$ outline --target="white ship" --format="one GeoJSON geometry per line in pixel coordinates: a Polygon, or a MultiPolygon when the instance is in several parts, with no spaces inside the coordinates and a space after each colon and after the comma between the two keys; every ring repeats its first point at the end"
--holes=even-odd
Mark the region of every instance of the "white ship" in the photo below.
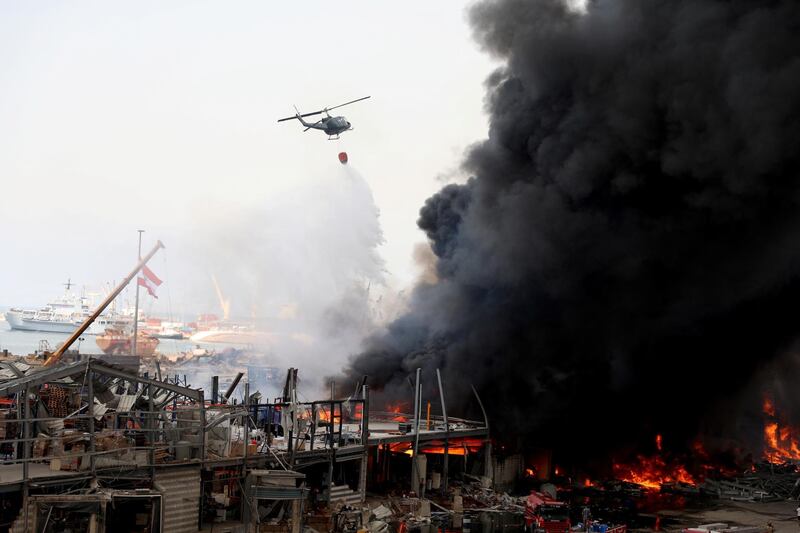
{"type": "MultiPolygon", "coordinates": [[[[132,317],[113,313],[109,315],[102,314],[88,327],[84,333],[86,335],[104,335],[106,330],[131,329],[132,327],[133,321],[132,317]]],[[[78,328],[83,323],[83,318],[75,323],[73,330],[78,328]]]]}
{"type": "Polygon", "coordinates": [[[215,328],[208,330],[197,332],[190,337],[191,342],[196,344],[213,343],[255,345],[260,345],[269,344],[274,340],[272,334],[265,332],[257,331],[245,326],[234,326],[227,328],[215,328]]]}
{"type": "MultiPolygon", "coordinates": [[[[85,319],[91,315],[88,298],[84,296],[78,296],[69,291],[72,285],[69,281],[65,284],[66,290],[62,296],[39,309],[30,309],[12,308],[5,313],[5,318],[11,329],[19,330],[69,334],[76,330],[85,319]]],[[[125,318],[112,313],[112,315],[101,315],[84,334],[99,335],[104,333],[106,328],[110,328],[125,322],[125,318]]]]}

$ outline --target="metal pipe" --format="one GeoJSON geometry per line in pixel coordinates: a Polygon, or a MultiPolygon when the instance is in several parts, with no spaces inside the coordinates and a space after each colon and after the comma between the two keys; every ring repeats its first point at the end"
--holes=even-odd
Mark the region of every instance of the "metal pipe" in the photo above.
{"type": "Polygon", "coordinates": [[[366,495],[368,460],[369,448],[368,444],[369,430],[369,388],[366,382],[366,375],[362,384],[362,406],[361,429],[362,434],[361,443],[364,449],[359,471],[359,491],[361,498],[361,502],[364,503],[366,495]]]}
{"type": "Polygon", "coordinates": [[[139,262],[133,270],[128,275],[97,308],[92,315],[85,319],[79,328],[45,361],[44,366],[49,366],[57,362],[69,348],[88,328],[106,308],[122,291],[159,249],[165,247],[159,240],[151,251],[143,258],[139,262]]]}
{"type": "Polygon", "coordinates": [[[412,451],[412,480],[416,479],[416,486],[412,486],[412,490],[419,496],[420,495],[419,484],[421,483],[418,459],[419,433],[421,395],[420,393],[421,387],[420,381],[421,379],[421,369],[417,367],[416,372],[415,392],[414,405],[414,430],[415,436],[414,445],[412,451]]]}
{"type": "MultiPolygon", "coordinates": [[[[30,387],[28,384],[22,393],[24,404],[23,404],[25,419],[23,423],[23,437],[25,441],[23,445],[23,458],[25,461],[23,464],[23,479],[26,485],[26,487],[30,479],[28,462],[31,457],[31,432],[31,426],[30,419],[32,418],[30,400],[30,387]]],[[[27,502],[25,502],[26,508],[27,510],[27,502]]]]}
{"type": "MultiPolygon", "coordinates": [[[[418,404],[417,406],[418,400],[418,393],[420,374],[420,369],[416,369],[416,383],[412,384],[414,395],[414,400],[413,415],[416,419],[417,414],[418,404]]],[[[416,420],[413,421],[414,426],[412,427],[416,427],[416,420]]]]}
{"type": "Polygon", "coordinates": [[[157,418],[155,418],[154,409],[154,400],[153,396],[154,392],[152,384],[148,386],[147,392],[148,394],[148,406],[149,412],[146,416],[148,430],[148,441],[149,449],[148,454],[149,458],[151,479],[155,479],[155,443],[158,440],[154,432],[158,426],[157,418]]]}
{"type": "Polygon", "coordinates": [[[273,406],[269,405],[267,409],[267,429],[266,433],[267,445],[268,450],[271,446],[272,436],[272,423],[274,415],[273,414],[273,406]]]}
{"type": "Polygon", "coordinates": [[[338,404],[339,408],[339,438],[338,442],[340,447],[344,446],[345,442],[343,432],[343,407],[344,403],[340,401],[338,404]]]}
{"type": "Polygon", "coordinates": [[[290,408],[289,411],[290,425],[291,429],[287,432],[289,456],[289,465],[293,467],[295,456],[295,432],[294,430],[297,426],[297,412],[296,414],[297,404],[296,400],[297,398],[296,388],[297,382],[297,368],[290,368],[287,375],[286,386],[284,392],[285,401],[288,400],[290,408]]]}
{"type": "Polygon", "coordinates": [[[333,401],[331,401],[330,406],[329,422],[330,430],[330,446],[331,450],[334,448],[335,442],[334,438],[335,436],[334,415],[335,411],[335,405],[333,401]]]}
{"type": "Polygon", "coordinates": [[[421,370],[419,367],[416,371],[415,395],[414,404],[414,429],[415,435],[414,456],[416,456],[418,447],[419,437],[419,430],[421,414],[421,370]]]}
{"type": "Polygon", "coordinates": [[[484,417],[485,428],[487,429],[487,436],[489,433],[489,422],[487,414],[485,410],[482,402],[474,386],[475,385],[471,385],[472,390],[476,398],[484,417]]]}
{"type": "Polygon", "coordinates": [[[87,385],[88,389],[87,394],[87,404],[88,424],[90,444],[89,448],[90,454],[90,471],[94,477],[96,470],[95,449],[96,451],[95,432],[94,405],[94,374],[91,369],[87,369],[87,385]]]}
{"type": "MultiPolygon", "coordinates": [[[[139,285],[137,281],[135,296],[135,308],[133,330],[133,335],[131,347],[131,355],[135,356],[137,354],[138,320],[139,296],[139,285]]],[[[139,235],[138,238],[138,260],[141,260],[141,246],[143,230],[137,230],[139,235]]]]}
{"type": "Polygon", "coordinates": [[[242,420],[244,432],[244,438],[243,436],[244,445],[243,454],[245,465],[247,464],[248,452],[250,441],[249,435],[250,435],[249,423],[250,413],[250,395],[249,382],[245,382],[245,397],[244,402],[246,413],[242,420]]]}
{"type": "MultiPolygon", "coordinates": [[[[478,402],[480,408],[483,414],[487,437],[485,442],[484,465],[484,475],[489,478],[493,478],[492,457],[491,458],[492,451],[489,427],[489,420],[482,402],[473,384],[471,386],[472,390],[478,402]]],[[[465,455],[465,470],[466,468],[466,453],[465,455]]]]}
{"type": "Polygon", "coordinates": [[[198,402],[200,410],[200,461],[203,462],[206,460],[206,429],[207,417],[205,407],[204,391],[201,389],[197,391],[199,395],[198,402]]]}
{"type": "Polygon", "coordinates": [[[227,390],[222,399],[221,403],[226,404],[229,399],[240,381],[244,374],[243,372],[239,372],[236,377],[227,390]]]}
{"type": "Polygon", "coordinates": [[[446,493],[448,486],[449,453],[449,423],[446,408],[445,398],[440,371],[437,367],[436,371],[440,397],[443,419],[445,426],[444,453],[443,462],[443,471],[442,490],[446,493]]]}
{"type": "Polygon", "coordinates": [[[368,448],[369,428],[369,386],[365,384],[362,387],[362,396],[363,400],[362,409],[362,417],[361,421],[362,427],[362,445],[368,448]]]}
{"type": "Polygon", "coordinates": [[[212,404],[217,404],[219,400],[219,376],[215,375],[216,376],[212,376],[212,393],[211,400],[212,404]]]}

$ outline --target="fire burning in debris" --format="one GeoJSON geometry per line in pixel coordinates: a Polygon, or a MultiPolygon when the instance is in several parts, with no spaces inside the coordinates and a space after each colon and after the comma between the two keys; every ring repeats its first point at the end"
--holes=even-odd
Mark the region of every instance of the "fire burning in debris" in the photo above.
{"type": "Polygon", "coordinates": [[[614,476],[621,480],[637,484],[650,489],[660,489],[663,484],[680,482],[692,485],[698,484],[696,478],[690,474],[684,465],[673,461],[668,462],[662,455],[663,447],[662,434],[657,434],[655,438],[656,449],[658,453],[652,456],[637,455],[638,464],[627,464],[615,463],[613,466],[614,476]]]}
{"type": "Polygon", "coordinates": [[[396,415],[391,419],[395,422],[403,423],[408,422],[408,418],[402,414],[402,409],[404,406],[404,404],[399,403],[397,404],[391,404],[387,405],[386,409],[389,413],[393,413],[396,415]]]}
{"type": "Polygon", "coordinates": [[[769,395],[765,395],[763,403],[764,425],[764,450],[763,455],[768,462],[779,464],[800,459],[800,428],[793,427],[787,423],[785,419],[777,414],[773,401],[769,395]]]}
{"type": "Polygon", "coordinates": [[[330,422],[330,411],[325,409],[326,408],[320,408],[317,410],[317,414],[318,422],[330,422]]]}
{"type": "Polygon", "coordinates": [[[637,484],[650,489],[660,489],[662,484],[680,482],[696,486],[697,481],[687,470],[685,466],[678,464],[669,464],[659,455],[649,457],[637,455],[638,464],[627,465],[616,463],[613,466],[615,477],[622,480],[637,484]]]}
{"type": "MultiPolygon", "coordinates": [[[[455,439],[450,442],[447,451],[448,455],[466,456],[471,453],[477,453],[485,443],[481,439],[465,438],[460,439],[455,439]]],[[[426,454],[445,454],[444,441],[438,440],[433,440],[420,444],[419,452],[426,454]]],[[[409,455],[413,455],[413,450],[410,444],[406,442],[390,443],[389,448],[391,452],[402,453],[409,455]]]]}
{"type": "MultiPolygon", "coordinates": [[[[658,434],[655,438],[656,454],[651,456],[637,455],[637,462],[628,464],[614,463],[613,469],[615,476],[619,479],[637,484],[652,489],[658,489],[665,483],[685,483],[695,486],[704,475],[697,476],[690,473],[686,466],[676,461],[665,458],[662,435],[658,434]]],[[[770,463],[779,464],[800,460],[800,427],[791,425],[784,414],[777,410],[772,395],[764,394],[762,408],[764,418],[763,427],[763,458],[770,463]]],[[[729,466],[715,463],[700,440],[696,440],[692,445],[693,456],[701,464],[698,468],[705,472],[706,476],[714,472],[734,473],[729,466]]],[[[751,465],[750,469],[755,470],[755,465],[751,465]]]]}

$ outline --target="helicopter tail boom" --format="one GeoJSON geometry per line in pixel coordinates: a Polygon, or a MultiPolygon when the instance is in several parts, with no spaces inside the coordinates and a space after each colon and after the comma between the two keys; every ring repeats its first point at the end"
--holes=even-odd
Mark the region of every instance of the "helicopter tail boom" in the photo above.
{"type": "Polygon", "coordinates": [[[312,116],[322,114],[324,111],[320,111],[314,112],[301,114],[295,106],[296,114],[293,116],[278,119],[278,122],[280,122],[297,119],[305,126],[309,127],[311,123],[305,122],[304,117],[312,116]]]}

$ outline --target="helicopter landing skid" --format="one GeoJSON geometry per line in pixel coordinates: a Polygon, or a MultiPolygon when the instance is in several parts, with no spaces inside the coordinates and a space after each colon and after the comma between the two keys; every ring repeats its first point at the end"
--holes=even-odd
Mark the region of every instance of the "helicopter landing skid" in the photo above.
{"type": "Polygon", "coordinates": [[[335,137],[333,136],[329,136],[328,138],[329,142],[331,140],[339,140],[339,136],[338,133],[335,137]]]}

